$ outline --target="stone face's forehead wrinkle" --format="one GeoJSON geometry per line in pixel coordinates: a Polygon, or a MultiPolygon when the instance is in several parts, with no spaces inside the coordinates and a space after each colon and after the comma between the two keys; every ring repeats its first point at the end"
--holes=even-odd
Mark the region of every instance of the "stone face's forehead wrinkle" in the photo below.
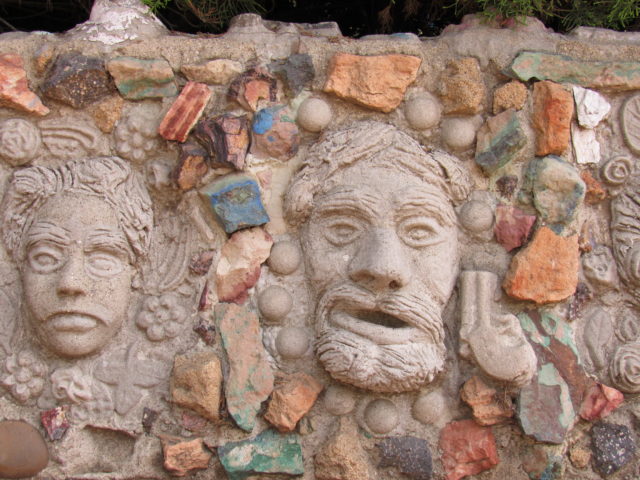
{"type": "Polygon", "coordinates": [[[66,246],[71,243],[71,239],[69,235],[69,231],[52,223],[43,220],[37,222],[32,225],[28,232],[25,246],[26,248],[38,242],[43,241],[51,242],[60,246],[66,246]]]}
{"type": "Polygon", "coordinates": [[[420,187],[407,192],[400,192],[394,196],[394,203],[398,212],[398,216],[403,216],[404,213],[415,208],[426,211],[432,216],[437,219],[440,224],[444,226],[450,226],[455,225],[456,221],[453,209],[447,201],[436,190],[424,187],[420,187]]]}
{"type": "Polygon", "coordinates": [[[127,254],[131,253],[129,244],[121,230],[107,227],[98,227],[85,236],[85,248],[89,250],[102,249],[115,249],[127,254]]]}
{"type": "Polygon", "coordinates": [[[367,217],[374,218],[380,215],[381,210],[380,199],[370,192],[367,192],[363,187],[339,186],[318,197],[315,210],[317,213],[321,213],[337,209],[352,209],[364,213],[367,217]]]}

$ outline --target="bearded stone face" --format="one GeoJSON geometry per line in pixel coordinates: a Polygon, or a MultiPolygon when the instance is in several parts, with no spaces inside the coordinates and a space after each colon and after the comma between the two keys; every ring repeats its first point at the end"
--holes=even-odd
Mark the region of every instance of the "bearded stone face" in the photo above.
{"type": "Polygon", "coordinates": [[[457,275],[458,262],[455,214],[443,193],[438,188],[403,170],[392,168],[393,158],[377,158],[375,162],[364,159],[334,173],[327,190],[314,196],[311,215],[302,229],[302,240],[308,277],[317,300],[315,315],[317,356],[324,367],[335,379],[364,389],[381,392],[401,392],[415,390],[432,380],[443,369],[445,356],[444,337],[441,313],[452,291],[457,275]]]}

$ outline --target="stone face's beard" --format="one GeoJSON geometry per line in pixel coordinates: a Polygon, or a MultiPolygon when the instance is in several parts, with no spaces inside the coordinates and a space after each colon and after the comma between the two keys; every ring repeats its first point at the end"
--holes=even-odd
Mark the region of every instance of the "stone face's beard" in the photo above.
{"type": "Polygon", "coordinates": [[[415,390],[428,383],[443,369],[445,357],[444,334],[441,317],[441,307],[427,294],[418,298],[416,294],[397,292],[377,296],[350,283],[343,283],[329,289],[320,298],[316,311],[316,352],[325,369],[337,380],[368,390],[380,392],[401,392],[415,390]]]}

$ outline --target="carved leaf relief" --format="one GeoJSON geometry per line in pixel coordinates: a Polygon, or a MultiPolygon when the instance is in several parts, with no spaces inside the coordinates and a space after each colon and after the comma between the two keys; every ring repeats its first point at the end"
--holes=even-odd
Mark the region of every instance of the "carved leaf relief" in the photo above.
{"type": "Polygon", "coordinates": [[[640,154],[640,95],[634,95],[626,102],[622,110],[622,128],[625,140],[630,149],[636,154],[640,154]]]}

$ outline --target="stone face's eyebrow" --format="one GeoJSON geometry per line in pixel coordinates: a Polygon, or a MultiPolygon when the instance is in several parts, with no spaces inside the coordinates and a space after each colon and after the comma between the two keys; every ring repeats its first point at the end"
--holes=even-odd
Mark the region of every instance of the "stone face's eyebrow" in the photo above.
{"type": "Polygon", "coordinates": [[[398,217],[403,217],[415,210],[433,217],[443,226],[452,226],[456,224],[456,220],[453,208],[450,205],[441,195],[431,189],[422,187],[418,187],[406,192],[396,195],[395,202],[398,217]]]}
{"type": "Polygon", "coordinates": [[[26,249],[39,242],[48,242],[63,247],[70,245],[71,241],[67,230],[58,226],[53,223],[45,221],[38,221],[31,226],[27,234],[25,249],[26,249]]]}
{"type": "Polygon", "coordinates": [[[130,256],[132,251],[126,238],[119,228],[115,229],[105,227],[97,227],[87,234],[84,240],[84,248],[87,250],[116,250],[130,256]]]}
{"type": "Polygon", "coordinates": [[[331,190],[318,198],[313,212],[321,214],[336,210],[348,212],[363,215],[368,218],[374,218],[379,215],[380,210],[378,198],[370,192],[365,191],[361,188],[342,186],[331,190]]]}

